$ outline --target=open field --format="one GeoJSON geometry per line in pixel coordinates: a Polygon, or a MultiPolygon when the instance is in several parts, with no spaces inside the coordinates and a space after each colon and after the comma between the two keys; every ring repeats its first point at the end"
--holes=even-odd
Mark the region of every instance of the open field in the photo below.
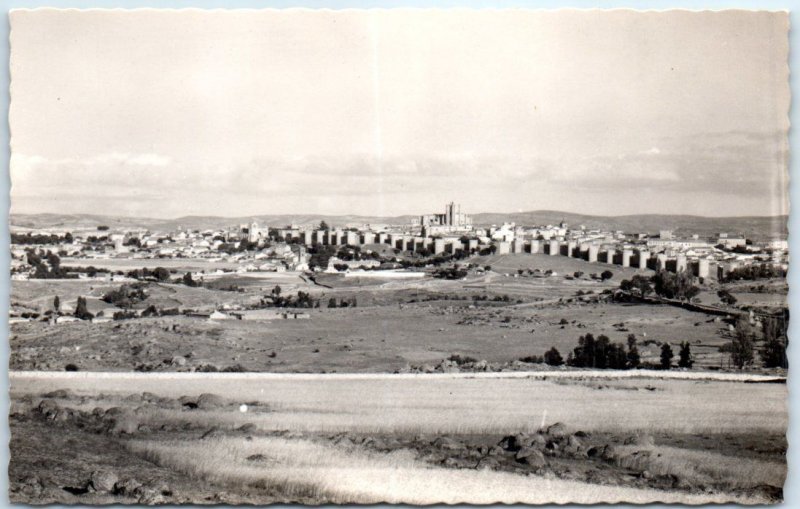
{"type": "Polygon", "coordinates": [[[553,345],[565,355],[577,345],[578,337],[588,332],[608,335],[612,341],[624,342],[629,334],[636,334],[641,340],[640,352],[644,360],[656,362],[660,351],[658,344],[667,341],[674,345],[685,340],[691,343],[698,366],[718,367],[725,361],[718,349],[728,340],[727,325],[714,317],[668,306],[604,304],[579,304],[539,307],[507,306],[470,307],[464,302],[433,301],[404,305],[311,310],[311,318],[304,320],[241,321],[237,320],[212,321],[182,316],[171,316],[95,324],[76,322],[53,326],[40,322],[13,324],[11,334],[11,369],[63,370],[65,364],[74,363],[82,370],[132,370],[140,366],[151,366],[155,370],[186,370],[208,364],[223,367],[240,364],[250,371],[292,372],[392,372],[408,365],[435,364],[453,354],[466,355],[493,363],[506,363],[530,355],[541,355],[553,345]],[[169,362],[175,356],[185,357],[186,362],[177,367],[169,362]]]}
{"type": "MultiPolygon", "coordinates": [[[[728,369],[730,356],[719,349],[732,340],[731,322],[723,317],[666,305],[632,304],[598,301],[601,294],[617,287],[620,280],[638,271],[613,267],[614,276],[606,281],[589,278],[590,271],[601,272],[604,264],[590,264],[582,260],[540,255],[506,255],[474,258],[476,264],[493,266],[491,271],[454,281],[430,277],[398,280],[319,275],[318,284],[302,273],[247,273],[209,277],[208,287],[194,288],[178,284],[147,283],[147,298],[132,307],[207,311],[255,306],[277,286],[289,297],[303,290],[319,301],[320,308],[302,309],[312,316],[304,320],[207,320],[178,315],[99,323],[77,322],[54,325],[39,321],[11,325],[11,369],[63,370],[68,363],[82,370],[190,371],[210,367],[221,370],[229,367],[264,372],[390,372],[415,368],[425,371],[456,353],[487,361],[492,369],[537,369],[543,366],[510,366],[515,360],[557,348],[564,358],[576,347],[579,336],[605,334],[614,342],[624,343],[630,334],[637,335],[642,361],[657,363],[661,345],[689,341],[697,369],[728,369]],[[517,275],[518,268],[556,271],[556,276],[517,275]],[[329,299],[357,301],[357,307],[328,309],[329,299]],[[577,279],[570,275],[577,270],[585,274],[577,279]],[[224,291],[233,284],[243,291],[224,291]]],[[[11,311],[45,313],[58,295],[63,305],[74,307],[78,296],[86,297],[89,310],[110,316],[119,309],[100,299],[121,284],[95,280],[33,280],[12,282],[11,311]]],[[[742,301],[765,305],[785,299],[786,282],[726,283],[725,288],[742,301]]],[[[703,303],[721,306],[715,286],[710,286],[699,295],[703,303]]]]}
{"type": "Polygon", "coordinates": [[[629,379],[575,375],[562,379],[433,376],[393,377],[214,375],[39,374],[11,373],[11,498],[18,502],[36,500],[31,491],[55,502],[135,502],[146,494],[164,502],[233,501],[255,503],[298,500],[307,502],[508,503],[653,501],[699,503],[731,501],[755,504],[779,500],[785,474],[786,387],[782,384],[749,384],[729,381],[664,379],[644,377],[629,379]],[[94,471],[110,472],[120,483],[154,485],[153,471],[168,483],[155,491],[114,489],[101,496],[94,490],[80,491],[94,471]],[[56,468],[77,443],[93,442],[92,455],[81,451],[69,472],[56,468]],[[122,467],[113,459],[126,450],[136,458],[122,467]],[[30,446],[43,433],[49,445],[46,453],[30,446]],[[525,439],[531,443],[526,449],[514,444],[525,439]],[[194,491],[197,480],[205,482],[203,489],[194,491]]]}

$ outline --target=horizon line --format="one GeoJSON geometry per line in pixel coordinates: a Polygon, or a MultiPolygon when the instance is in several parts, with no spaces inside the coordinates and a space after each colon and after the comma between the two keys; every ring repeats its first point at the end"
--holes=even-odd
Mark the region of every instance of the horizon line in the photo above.
{"type": "MultiPolygon", "coordinates": [[[[425,214],[406,213],[391,215],[381,215],[338,213],[310,213],[304,212],[282,213],[268,213],[246,214],[233,216],[208,214],[189,214],[180,216],[164,217],[159,217],[81,212],[68,213],[62,212],[9,212],[9,220],[15,216],[36,216],[53,215],[102,217],[120,219],[138,219],[147,220],[170,221],[193,218],[228,219],[254,218],[261,216],[301,216],[324,217],[339,217],[392,218],[408,216],[419,216],[425,214]]],[[[621,218],[643,216],[693,217],[711,219],[773,218],[787,218],[791,215],[787,213],[768,215],[727,215],[713,216],[697,214],[682,214],[646,212],[629,214],[611,215],[595,214],[547,209],[535,209],[519,211],[483,212],[467,213],[473,217],[479,215],[506,215],[543,213],[566,214],[584,216],[588,218],[621,218]]]]}

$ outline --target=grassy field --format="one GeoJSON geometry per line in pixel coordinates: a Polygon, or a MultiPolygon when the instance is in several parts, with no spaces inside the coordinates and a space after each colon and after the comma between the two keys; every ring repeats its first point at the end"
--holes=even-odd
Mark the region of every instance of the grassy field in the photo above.
{"type": "MultiPolygon", "coordinates": [[[[558,422],[573,423],[591,430],[635,432],[642,430],[689,433],[730,433],[762,430],[782,434],[786,427],[786,386],[779,384],[748,384],[699,380],[664,380],[653,378],[608,380],[578,379],[457,378],[416,376],[412,378],[372,377],[361,378],[335,377],[314,378],[241,376],[233,374],[208,377],[203,375],[152,374],[135,377],[120,373],[105,377],[56,375],[42,377],[22,374],[12,374],[11,394],[42,393],[58,389],[70,389],[79,394],[94,394],[101,379],[103,394],[128,394],[133,380],[138,391],[149,392],[174,398],[210,392],[224,395],[237,404],[258,401],[273,410],[265,414],[198,412],[194,418],[234,427],[250,422],[265,430],[337,431],[479,433],[500,430],[504,432],[535,431],[544,424],[558,422]]],[[[181,410],[153,409],[153,420],[179,416],[181,410]]]]}
{"type": "MultiPolygon", "coordinates": [[[[38,424],[43,394],[50,398],[47,408],[69,408],[52,417],[51,449],[67,448],[85,433],[106,439],[177,477],[204,481],[249,503],[268,503],[277,499],[324,503],[594,503],[605,502],[762,503],[775,500],[763,487],[779,490],[785,478],[786,385],[651,378],[620,379],[578,376],[549,379],[428,376],[402,377],[223,375],[29,374],[11,372],[12,455],[10,471],[49,476],[38,464],[20,465],[20,461],[32,461],[21,449],[38,424]],[[529,467],[511,454],[490,450],[505,435],[542,433],[558,421],[588,445],[616,444],[614,459],[548,453],[547,468],[529,467]],[[440,440],[458,444],[441,450],[440,440]],[[114,426],[96,428],[106,421],[114,426]],[[66,437],[59,447],[56,437],[66,437]],[[186,407],[193,400],[199,407],[186,407]]],[[[108,468],[101,452],[81,469],[108,468]]],[[[19,493],[19,480],[12,474],[12,492],[19,493]]],[[[125,502],[122,496],[107,502],[125,502]]]]}

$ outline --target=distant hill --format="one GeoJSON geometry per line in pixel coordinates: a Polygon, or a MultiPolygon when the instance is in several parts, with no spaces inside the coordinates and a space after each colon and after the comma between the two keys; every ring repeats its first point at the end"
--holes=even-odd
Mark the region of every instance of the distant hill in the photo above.
{"type": "MultiPolygon", "coordinates": [[[[677,235],[698,234],[702,237],[712,237],[721,232],[732,234],[743,234],[755,240],[771,238],[785,238],[788,234],[788,216],[728,217],[708,217],[684,215],[660,215],[656,214],[615,216],[595,216],[545,210],[539,211],[500,213],[479,213],[472,216],[476,226],[500,225],[505,222],[513,222],[519,225],[554,225],[564,221],[574,228],[582,225],[589,229],[619,230],[630,233],[638,232],[655,233],[661,230],[672,230],[677,235]]],[[[315,225],[323,220],[332,226],[367,224],[386,224],[393,225],[408,224],[414,216],[409,215],[388,217],[348,215],[337,216],[309,214],[263,215],[238,217],[198,216],[189,216],[173,219],[138,218],[82,214],[11,214],[10,224],[15,227],[41,229],[53,228],[78,230],[95,228],[99,225],[105,225],[113,229],[145,228],[156,231],[171,231],[179,228],[190,229],[216,229],[256,221],[261,225],[276,226],[295,224],[300,226],[315,225]]]]}

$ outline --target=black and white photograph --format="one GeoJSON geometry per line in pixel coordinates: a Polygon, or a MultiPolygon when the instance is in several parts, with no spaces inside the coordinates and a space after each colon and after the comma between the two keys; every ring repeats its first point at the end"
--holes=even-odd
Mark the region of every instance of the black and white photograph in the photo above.
{"type": "Polygon", "coordinates": [[[35,9],[10,11],[10,99],[9,500],[16,504],[138,505],[281,504],[779,504],[785,499],[788,412],[789,16],[787,11],[581,9],[35,9]]]}

